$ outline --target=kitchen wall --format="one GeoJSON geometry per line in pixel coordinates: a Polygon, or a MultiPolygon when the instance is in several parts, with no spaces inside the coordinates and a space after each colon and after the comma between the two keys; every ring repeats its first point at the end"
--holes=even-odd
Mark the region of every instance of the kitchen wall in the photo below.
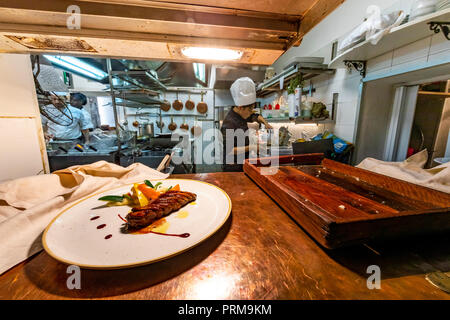
{"type": "Polygon", "coordinates": [[[32,73],[30,56],[21,54],[0,54],[0,95],[1,99],[0,104],[0,134],[2,145],[2,150],[0,154],[0,181],[22,177],[35,175],[49,172],[48,164],[37,99],[32,73]]]}

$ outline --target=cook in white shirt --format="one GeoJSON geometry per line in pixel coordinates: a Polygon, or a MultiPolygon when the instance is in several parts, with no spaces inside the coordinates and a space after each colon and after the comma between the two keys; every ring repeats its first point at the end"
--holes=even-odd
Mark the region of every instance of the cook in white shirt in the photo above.
{"type": "Polygon", "coordinates": [[[82,112],[84,118],[84,122],[86,130],[82,131],[84,137],[84,141],[87,145],[88,144],[90,139],[89,134],[89,130],[93,130],[93,125],[91,117],[91,115],[82,107],[87,104],[87,98],[84,94],[80,93],[71,93],[70,96],[70,105],[78,109],[82,112]]]}
{"type": "Polygon", "coordinates": [[[51,98],[53,105],[48,105],[44,107],[46,110],[58,123],[52,121],[43,115],[42,114],[41,120],[46,138],[52,138],[56,140],[80,140],[84,134],[85,139],[85,143],[89,144],[89,123],[85,118],[82,111],[70,105],[65,107],[57,97],[51,95],[51,98]],[[71,115],[72,120],[60,112],[61,109],[66,114],[71,115]]]}

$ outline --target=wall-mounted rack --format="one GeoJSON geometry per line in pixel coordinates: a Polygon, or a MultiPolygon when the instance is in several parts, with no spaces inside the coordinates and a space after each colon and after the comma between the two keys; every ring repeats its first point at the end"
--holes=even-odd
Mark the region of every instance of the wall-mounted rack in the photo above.
{"type": "Polygon", "coordinates": [[[147,70],[132,70],[128,71],[111,71],[112,76],[134,85],[140,88],[154,90],[162,90],[166,91],[167,87],[147,70]]]}
{"type": "Polygon", "coordinates": [[[433,21],[428,23],[430,27],[430,30],[434,31],[435,33],[439,33],[442,31],[443,34],[447,40],[450,40],[450,32],[449,25],[450,27],[450,22],[441,22],[433,21]]]}
{"type": "Polygon", "coordinates": [[[364,78],[366,74],[366,68],[367,64],[366,61],[362,60],[344,60],[344,65],[349,69],[353,68],[360,73],[360,75],[364,78]]]}
{"type": "Polygon", "coordinates": [[[328,68],[328,65],[317,65],[317,67],[303,66],[298,64],[289,67],[285,70],[279,74],[265,81],[257,86],[257,97],[263,97],[274,92],[279,92],[286,89],[289,84],[290,80],[298,75],[301,75],[303,80],[306,81],[323,74],[334,74],[336,70],[328,68]]]}

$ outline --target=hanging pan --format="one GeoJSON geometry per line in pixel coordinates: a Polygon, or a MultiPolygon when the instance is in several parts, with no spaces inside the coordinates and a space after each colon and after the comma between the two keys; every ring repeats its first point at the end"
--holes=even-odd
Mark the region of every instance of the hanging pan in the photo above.
{"type": "Polygon", "coordinates": [[[189,93],[189,97],[188,99],[185,103],[185,106],[187,110],[193,110],[195,108],[195,104],[194,101],[191,100],[190,94],[189,93]]]}
{"type": "Polygon", "coordinates": [[[172,104],[172,106],[175,110],[179,111],[183,109],[183,104],[178,98],[178,91],[177,93],[177,98],[172,104]]]}
{"type": "Polygon", "coordinates": [[[197,105],[197,111],[202,114],[203,114],[207,113],[208,109],[207,103],[203,102],[203,91],[201,94],[201,103],[200,101],[197,105]]]}

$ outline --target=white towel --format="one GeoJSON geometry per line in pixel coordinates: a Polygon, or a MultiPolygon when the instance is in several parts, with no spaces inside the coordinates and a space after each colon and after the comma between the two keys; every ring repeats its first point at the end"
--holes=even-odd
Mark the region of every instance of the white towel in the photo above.
{"type": "Polygon", "coordinates": [[[446,163],[430,169],[423,169],[428,157],[427,149],[416,154],[401,162],[388,162],[370,158],[364,159],[357,167],[402,180],[430,188],[448,193],[450,193],[450,163],[446,163]]]}
{"type": "Polygon", "coordinates": [[[123,185],[142,181],[146,179],[165,179],[168,175],[157,171],[139,163],[133,164],[126,168],[104,161],[100,161],[92,164],[76,166],[57,171],[51,174],[34,176],[7,181],[0,184],[0,274],[38,252],[42,250],[41,237],[44,230],[54,217],[65,208],[69,206],[76,201],[95,192],[99,192],[123,185]]]}

